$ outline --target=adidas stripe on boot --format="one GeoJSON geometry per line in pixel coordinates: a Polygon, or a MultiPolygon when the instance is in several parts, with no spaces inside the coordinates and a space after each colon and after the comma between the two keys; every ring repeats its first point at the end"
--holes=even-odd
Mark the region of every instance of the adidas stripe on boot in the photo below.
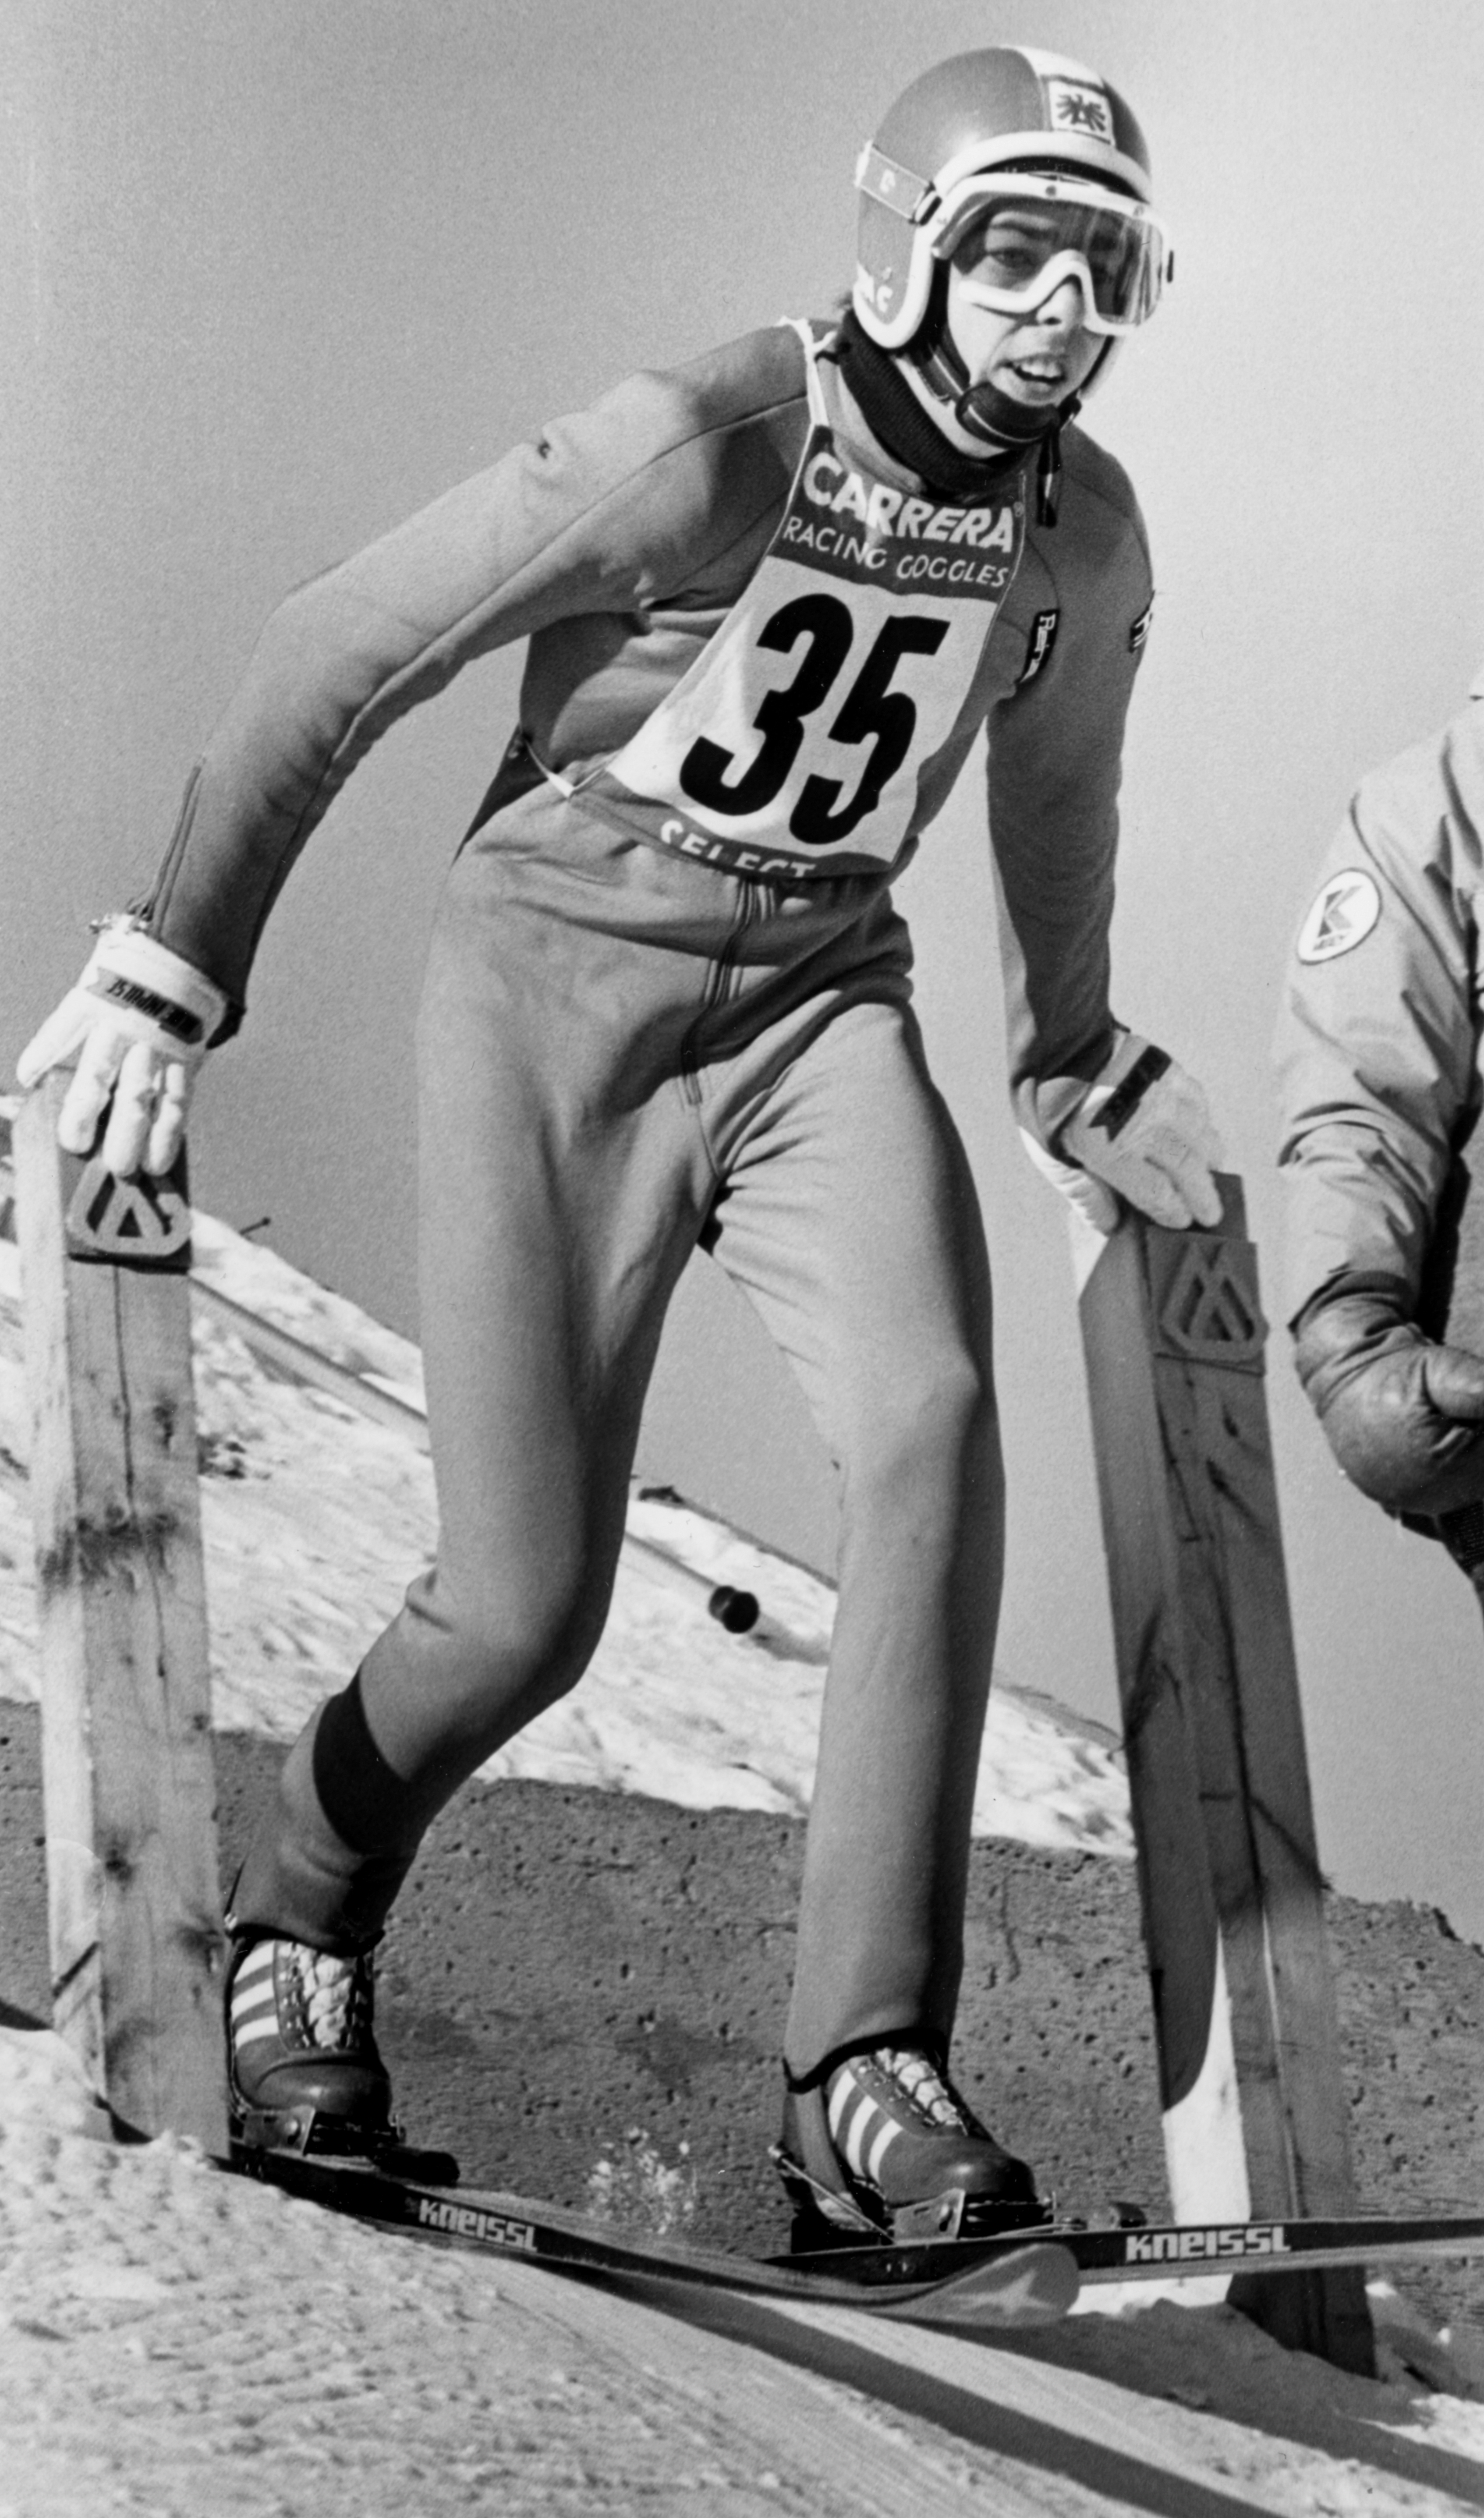
{"type": "Polygon", "coordinates": [[[370,1953],[339,1958],[286,1937],[268,1936],[237,1943],[226,1987],[230,2099],[234,2133],[251,2147],[368,2155],[399,2142],[391,2110],[391,2087],[373,2034],[373,1985],[370,1953]]]}
{"type": "Polygon", "coordinates": [[[844,2059],[807,2086],[787,2089],[781,2141],[773,2155],[796,2211],[792,2245],[799,2251],[867,2239],[968,2236],[1042,2224],[1049,2218],[1029,2167],[1004,2150],[973,2113],[939,2065],[921,2046],[884,2046],[844,2059]]]}

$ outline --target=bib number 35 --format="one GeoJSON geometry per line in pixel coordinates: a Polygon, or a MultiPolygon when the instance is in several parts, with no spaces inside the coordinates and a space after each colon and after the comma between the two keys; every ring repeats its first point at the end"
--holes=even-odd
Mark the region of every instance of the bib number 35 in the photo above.
{"type": "MultiPolygon", "coordinates": [[[[680,764],[679,785],[691,802],[716,813],[745,815],[766,808],[781,795],[804,744],[807,719],[824,706],[846,664],[855,629],[851,611],[841,599],[821,592],[796,597],[774,614],[758,635],[760,647],[789,655],[804,641],[804,654],[791,682],[764,695],[753,720],[764,742],[751,760],[738,770],[735,755],[706,736],[696,738],[680,764]]],[[[877,807],[884,790],[907,757],[917,722],[917,706],[905,692],[889,687],[899,664],[906,655],[934,656],[947,634],[948,621],[905,614],[884,623],[827,732],[839,744],[872,744],[859,784],[851,800],[843,803],[844,781],[812,773],[806,777],[788,821],[790,835],[807,845],[825,847],[847,839],[877,807]]]]}

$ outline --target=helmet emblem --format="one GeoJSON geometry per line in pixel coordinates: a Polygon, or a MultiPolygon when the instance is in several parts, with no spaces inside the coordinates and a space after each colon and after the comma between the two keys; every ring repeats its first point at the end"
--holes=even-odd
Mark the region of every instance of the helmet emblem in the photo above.
{"type": "Polygon", "coordinates": [[[1084,133],[1112,144],[1113,140],[1113,116],[1106,96],[1098,89],[1053,76],[1046,79],[1045,86],[1052,127],[1084,133]]]}

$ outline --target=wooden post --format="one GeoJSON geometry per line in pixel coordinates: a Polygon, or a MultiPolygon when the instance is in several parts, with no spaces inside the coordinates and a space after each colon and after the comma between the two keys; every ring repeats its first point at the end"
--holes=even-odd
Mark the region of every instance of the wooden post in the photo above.
{"type": "Polygon", "coordinates": [[[226,2147],[220,2003],[220,1916],[188,1284],[190,1217],[182,1180],[123,1183],[60,1151],[55,1126],[67,1076],[50,1076],[22,1106],[13,1130],[28,1382],[33,1421],[31,1486],[40,1604],[43,1764],[54,2019],[120,2124],[150,2136],[173,2128],[222,2154],[226,2147]]]}
{"type": "MultiPolygon", "coordinates": [[[[1220,1230],[1174,1233],[1128,1214],[1109,1237],[1075,1227],[1080,1309],[1159,2059],[1167,2164],[1176,2218],[1200,2222],[1347,2213],[1355,2208],[1346,2107],[1263,1383],[1264,1325],[1240,1180],[1224,1175],[1220,1230]]],[[[1268,2284],[1235,2279],[1229,2296],[1281,2340],[1368,2372],[1375,2355],[1362,2276],[1326,2270],[1268,2284]]]]}

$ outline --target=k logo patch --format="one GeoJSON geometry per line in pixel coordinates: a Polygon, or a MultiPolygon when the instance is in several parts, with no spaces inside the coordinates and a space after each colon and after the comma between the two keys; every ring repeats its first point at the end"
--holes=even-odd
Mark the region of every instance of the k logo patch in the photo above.
{"type": "Polygon", "coordinates": [[[1152,595],[1148,604],[1130,627],[1128,645],[1131,651],[1137,653],[1141,651],[1148,639],[1156,598],[1152,595]]]}
{"type": "Polygon", "coordinates": [[[1381,902],[1377,886],[1368,872],[1348,868],[1327,882],[1305,917],[1297,942],[1297,958],[1306,965],[1322,964],[1354,949],[1370,935],[1380,918],[1381,902]]]}

